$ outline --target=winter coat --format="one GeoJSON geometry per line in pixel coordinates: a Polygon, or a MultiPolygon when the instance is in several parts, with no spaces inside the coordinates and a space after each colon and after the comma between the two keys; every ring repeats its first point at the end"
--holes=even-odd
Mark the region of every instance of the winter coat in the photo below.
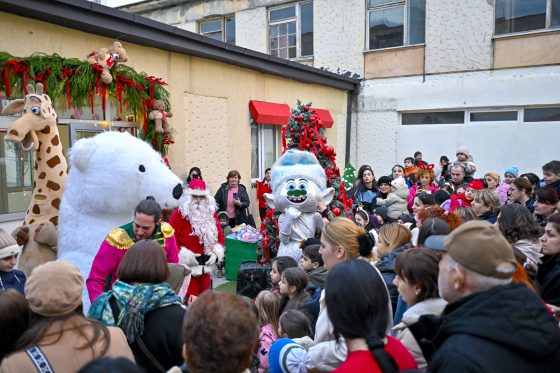
{"type": "MultiPolygon", "coordinates": [[[[75,373],[91,361],[100,357],[99,351],[103,342],[97,342],[94,346],[95,354],[91,348],[79,349],[87,341],[79,334],[80,330],[91,337],[93,330],[90,326],[91,321],[81,317],[72,317],[65,320],[62,329],[62,334],[57,340],[60,324],[56,322],[49,326],[37,344],[51,364],[53,371],[60,373],[75,373]]],[[[125,336],[121,329],[116,327],[108,327],[109,333],[109,348],[104,356],[116,358],[122,357],[134,362],[134,358],[125,336]]],[[[4,373],[37,372],[36,368],[24,349],[10,355],[3,360],[0,371],[4,373]]]]}
{"type": "MultiPolygon", "coordinates": [[[[414,200],[415,197],[418,192],[419,187],[418,183],[414,183],[410,188],[407,198],[407,207],[409,212],[412,212],[412,208],[414,200]]],[[[428,191],[421,189],[420,188],[420,192],[426,192],[430,194],[434,194],[438,189],[438,186],[432,183],[431,183],[428,191]]],[[[406,210],[401,213],[407,213],[407,211],[406,210]]]]}
{"type": "Polygon", "coordinates": [[[541,179],[537,185],[536,189],[547,187],[551,187],[556,189],[560,197],[560,180],[557,181],[552,184],[548,185],[544,180],[545,179],[541,179]]]}
{"type": "Polygon", "coordinates": [[[393,283],[393,281],[396,276],[395,267],[395,263],[397,256],[412,246],[410,243],[408,243],[393,250],[393,251],[382,256],[376,265],[380,272],[388,289],[392,305],[393,310],[396,310],[397,303],[398,297],[398,292],[397,288],[393,283]]]}
{"type": "Polygon", "coordinates": [[[4,291],[10,288],[16,290],[23,295],[25,295],[24,290],[25,285],[26,281],[26,277],[23,272],[15,269],[11,270],[13,271],[8,272],[0,271],[0,291],[4,291]]]}
{"type": "Polygon", "coordinates": [[[411,329],[429,362],[428,369],[432,373],[445,372],[471,372],[490,373],[531,372],[548,373],[557,372],[560,365],[560,331],[554,319],[537,295],[522,284],[512,284],[497,286],[485,291],[475,293],[450,303],[445,309],[441,318],[423,315],[411,329]]]}
{"type": "Polygon", "coordinates": [[[400,323],[393,327],[392,331],[397,339],[408,349],[414,358],[420,370],[425,370],[428,365],[420,347],[409,329],[409,326],[417,322],[421,315],[431,315],[440,316],[448,302],[440,298],[430,298],[414,305],[406,310],[400,323]]]}
{"type": "Polygon", "coordinates": [[[539,293],[541,297],[546,303],[555,305],[556,306],[560,306],[560,254],[550,256],[546,255],[541,258],[542,263],[538,268],[536,280],[539,293]]]}
{"type": "Polygon", "coordinates": [[[307,288],[319,287],[319,288],[323,289],[326,280],[327,272],[326,268],[323,266],[321,266],[309,272],[307,272],[308,278],[309,280],[307,288]]]}
{"type": "Polygon", "coordinates": [[[259,373],[264,373],[268,372],[269,351],[271,346],[278,338],[278,336],[271,324],[268,324],[261,327],[259,335],[258,357],[260,362],[258,370],[259,373]]]}
{"type": "Polygon", "coordinates": [[[394,183],[398,187],[395,191],[388,194],[386,199],[377,199],[377,204],[381,206],[386,206],[388,210],[387,214],[389,218],[396,220],[402,214],[407,212],[407,199],[409,196],[409,191],[406,184],[403,179],[403,183],[394,183]]]}
{"type": "Polygon", "coordinates": [[[378,194],[378,189],[368,189],[361,185],[359,182],[349,193],[353,200],[353,210],[360,206],[370,214],[372,214],[375,207],[377,208],[376,201],[378,194]]]}
{"type": "Polygon", "coordinates": [[[478,216],[477,219],[479,220],[483,220],[487,221],[491,224],[497,223],[496,222],[497,218],[496,215],[491,212],[487,212],[483,214],[478,216]]]}
{"type": "MultiPolygon", "coordinates": [[[[242,206],[234,205],[235,213],[235,224],[239,225],[244,223],[247,224],[249,223],[248,214],[248,209],[250,202],[246,187],[242,184],[238,184],[238,197],[242,206]]],[[[218,206],[218,211],[227,211],[227,202],[228,192],[230,188],[229,183],[222,183],[217,193],[216,191],[215,199],[218,206]]]]}
{"type": "Polygon", "coordinates": [[[507,203],[508,197],[508,193],[510,188],[509,184],[505,183],[505,181],[502,181],[499,186],[495,189],[495,193],[499,196],[500,201],[500,205],[504,205],[507,203]]]}
{"type": "Polygon", "coordinates": [[[272,193],[270,186],[268,183],[257,181],[257,198],[259,206],[259,208],[266,208],[267,206],[266,199],[265,201],[264,194],[267,193],[272,193]]]}

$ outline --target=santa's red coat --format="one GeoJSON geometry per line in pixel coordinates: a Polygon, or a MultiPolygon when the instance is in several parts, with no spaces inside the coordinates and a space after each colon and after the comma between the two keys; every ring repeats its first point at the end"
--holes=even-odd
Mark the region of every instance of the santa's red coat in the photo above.
{"type": "MultiPolygon", "coordinates": [[[[205,253],[204,246],[200,241],[199,237],[193,234],[193,232],[190,221],[183,218],[179,209],[174,210],[169,219],[169,224],[171,224],[175,231],[175,235],[178,246],[187,248],[196,254],[201,254],[205,253]]],[[[224,235],[217,214],[214,212],[214,220],[215,220],[218,233],[218,239],[217,243],[224,245],[224,235]]]]}

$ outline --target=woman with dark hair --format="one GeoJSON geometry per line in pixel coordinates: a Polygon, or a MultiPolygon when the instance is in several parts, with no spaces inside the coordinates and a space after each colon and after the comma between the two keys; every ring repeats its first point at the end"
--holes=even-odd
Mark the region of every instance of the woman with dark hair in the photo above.
{"type": "Polygon", "coordinates": [[[334,330],[335,336],[343,336],[348,352],[346,360],[334,372],[382,372],[386,373],[418,368],[413,358],[403,345],[396,339],[390,336],[386,336],[386,325],[391,316],[388,312],[386,305],[388,300],[383,281],[369,264],[360,260],[351,260],[339,264],[329,271],[325,293],[325,301],[334,330]]]}
{"type": "Polygon", "coordinates": [[[4,291],[0,291],[0,334],[3,338],[0,338],[0,363],[4,358],[15,350],[15,344],[18,339],[28,328],[30,316],[30,311],[28,303],[24,296],[15,289],[8,289],[4,291]]]}
{"type": "Polygon", "coordinates": [[[538,291],[542,299],[547,303],[560,308],[560,213],[555,213],[549,217],[548,221],[545,227],[545,232],[540,239],[544,256],[542,258],[542,264],[539,266],[537,274],[537,283],[538,291]]]}
{"type": "Polygon", "coordinates": [[[431,236],[436,235],[446,235],[451,233],[451,229],[449,225],[446,221],[436,217],[431,217],[424,220],[423,219],[419,232],[417,244],[417,247],[422,247],[426,239],[431,236]]]}
{"type": "Polygon", "coordinates": [[[349,193],[353,201],[353,210],[355,211],[359,206],[371,214],[376,206],[376,199],[379,191],[378,190],[377,184],[373,170],[369,165],[364,165],[360,167],[356,181],[353,188],[349,193]]]}
{"type": "Polygon", "coordinates": [[[513,247],[515,256],[517,260],[525,270],[531,279],[535,278],[538,266],[542,263],[540,258],[542,257],[539,241],[542,231],[536,223],[531,213],[526,207],[519,204],[509,204],[501,207],[497,220],[498,227],[506,239],[513,247]]]}
{"type": "Polygon", "coordinates": [[[267,208],[267,204],[263,194],[272,193],[270,185],[271,177],[271,168],[267,168],[265,171],[265,176],[261,181],[257,181],[257,198],[259,206],[259,213],[261,221],[263,220],[266,213],[267,208]]]}
{"type": "Polygon", "coordinates": [[[542,188],[538,188],[535,192],[534,213],[536,220],[539,225],[544,227],[547,223],[549,217],[560,210],[558,206],[559,201],[559,197],[558,193],[556,189],[552,187],[546,187],[542,188]]]}
{"type": "MultiPolygon", "coordinates": [[[[75,372],[91,361],[102,356],[115,357],[123,357],[135,361],[121,328],[107,327],[98,321],[85,318],[82,309],[83,278],[78,268],[70,263],[59,260],[45,263],[35,268],[27,280],[25,291],[31,313],[29,326],[15,344],[15,352],[4,359],[0,368],[1,372],[44,372],[41,367],[50,366],[50,372],[75,372]]],[[[8,337],[2,333],[2,338],[8,337]]]]}
{"type": "Polygon", "coordinates": [[[437,179],[442,182],[449,181],[451,177],[450,174],[450,162],[448,157],[444,155],[443,154],[440,158],[439,164],[436,168],[435,174],[437,179]]]}
{"type": "MultiPolygon", "coordinates": [[[[348,218],[338,217],[325,224],[321,238],[321,245],[320,250],[325,267],[328,272],[341,263],[355,259],[362,261],[373,268],[374,272],[379,277],[379,281],[383,284],[381,274],[372,264],[372,242],[362,227],[358,226],[348,218]]],[[[320,371],[331,371],[339,366],[346,359],[346,346],[337,344],[337,338],[333,335],[328,308],[324,303],[324,289],[320,299],[321,308],[315,330],[315,345],[308,350],[312,361],[312,367],[320,371]]],[[[385,306],[387,315],[392,314],[391,304],[389,300],[388,291],[385,286],[386,297],[385,306]]],[[[392,324],[392,319],[387,317],[385,327],[386,332],[390,331],[392,324]]]]}
{"type": "Polygon", "coordinates": [[[540,179],[536,174],[532,173],[523,173],[525,174],[521,174],[520,177],[524,178],[529,181],[530,184],[532,189],[532,196],[534,199],[534,193],[536,188],[539,183],[540,179]]]}
{"type": "Polygon", "coordinates": [[[101,321],[107,325],[120,327],[124,331],[135,358],[137,364],[142,367],[148,372],[158,372],[165,371],[182,362],[182,343],[180,331],[176,326],[181,325],[185,312],[180,299],[170,288],[167,282],[169,272],[164,253],[160,246],[151,240],[143,240],[136,243],[127,251],[119,265],[117,272],[118,280],[113,284],[113,289],[100,295],[90,308],[89,317],[101,321]]]}
{"type": "Polygon", "coordinates": [[[534,200],[532,197],[532,188],[530,182],[526,179],[522,177],[518,177],[510,184],[509,195],[509,200],[514,203],[520,204],[528,209],[532,214],[534,211],[534,200]]]}
{"type": "Polygon", "coordinates": [[[435,205],[436,203],[433,195],[425,192],[422,192],[415,195],[411,208],[411,212],[414,214],[418,213],[419,210],[423,207],[435,205]]]}
{"type": "MultiPolygon", "coordinates": [[[[425,370],[427,366],[426,359],[409,328],[423,315],[432,315],[439,316],[448,302],[438,297],[438,272],[439,258],[437,254],[430,250],[422,248],[408,250],[397,258],[395,268],[397,275],[394,282],[398,289],[400,295],[408,307],[402,318],[401,322],[392,328],[396,338],[409,350],[421,370],[425,370]]],[[[444,224],[440,219],[428,219],[437,220],[444,224]]]]}
{"type": "Polygon", "coordinates": [[[229,218],[229,226],[233,228],[237,225],[244,224],[242,223],[249,224],[248,209],[250,202],[246,187],[239,183],[241,176],[237,170],[232,170],[228,172],[226,179],[228,181],[220,185],[220,187],[215,196],[215,199],[218,206],[218,211],[226,211],[229,218]]]}
{"type": "Polygon", "coordinates": [[[203,180],[202,174],[200,168],[198,167],[192,167],[189,171],[186,181],[187,186],[193,179],[198,179],[203,180]]]}

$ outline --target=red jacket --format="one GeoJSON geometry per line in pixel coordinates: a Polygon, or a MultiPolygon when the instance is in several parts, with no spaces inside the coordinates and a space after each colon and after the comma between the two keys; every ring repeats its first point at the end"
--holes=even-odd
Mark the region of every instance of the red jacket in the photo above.
{"type": "MultiPolygon", "coordinates": [[[[199,241],[199,237],[193,234],[192,228],[190,222],[182,217],[179,209],[175,209],[169,219],[169,223],[174,228],[176,240],[179,247],[185,247],[197,254],[204,254],[204,245],[199,241]]],[[[224,235],[217,214],[214,212],[214,218],[218,232],[218,238],[217,243],[224,245],[224,235]]]]}
{"type": "Polygon", "coordinates": [[[260,182],[262,181],[257,181],[257,199],[259,204],[259,208],[266,208],[267,206],[266,201],[264,198],[264,194],[267,193],[272,193],[272,192],[268,183],[260,182]]]}

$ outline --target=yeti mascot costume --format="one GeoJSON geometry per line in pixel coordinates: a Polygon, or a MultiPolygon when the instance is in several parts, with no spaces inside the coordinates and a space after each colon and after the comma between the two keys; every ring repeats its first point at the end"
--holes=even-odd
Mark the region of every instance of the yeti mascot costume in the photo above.
{"type": "MultiPolygon", "coordinates": [[[[88,278],[93,260],[106,236],[112,229],[130,222],[133,218],[133,211],[139,202],[149,196],[153,196],[163,209],[176,208],[183,191],[181,180],[162,162],[161,155],[151,148],[149,144],[129,134],[111,131],[99,134],[94,137],[79,140],[72,147],[69,154],[70,170],[62,200],[59,221],[58,258],[73,263],[79,267],[84,279],[88,278]]],[[[84,287],[83,299],[84,311],[86,315],[90,304],[87,288],[84,287]]]]}
{"type": "Polygon", "coordinates": [[[321,201],[328,205],[332,201],[335,189],[326,187],[326,174],[313,153],[291,149],[285,152],[272,167],[271,174],[271,180],[272,194],[266,193],[264,196],[269,207],[283,213],[278,218],[279,237],[280,243],[277,256],[291,256],[298,262],[302,254],[300,247],[300,240],[314,237],[321,232],[324,224],[321,216],[317,211],[318,205],[321,201]]]}

